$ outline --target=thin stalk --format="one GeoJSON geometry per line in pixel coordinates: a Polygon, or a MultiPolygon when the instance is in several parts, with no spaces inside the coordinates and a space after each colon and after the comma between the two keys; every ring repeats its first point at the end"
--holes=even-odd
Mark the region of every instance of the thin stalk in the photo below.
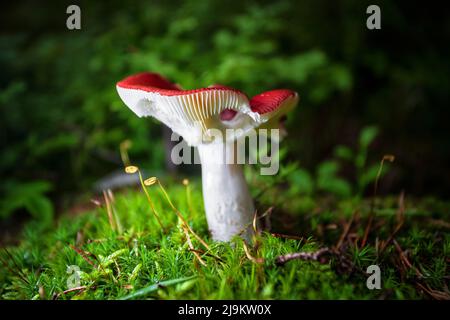
{"type": "Polygon", "coordinates": [[[201,257],[200,255],[195,249],[193,245],[190,237],[187,228],[183,227],[185,228],[182,228],[184,233],[185,233],[186,239],[187,242],[189,247],[193,253],[194,255],[203,266],[207,266],[207,265],[201,257]]]}
{"type": "Polygon", "coordinates": [[[186,196],[186,200],[188,207],[189,212],[192,217],[193,211],[192,207],[191,192],[188,178],[183,180],[183,185],[185,186],[186,196]]]}
{"type": "Polygon", "coordinates": [[[121,143],[120,144],[120,151],[121,159],[125,167],[129,166],[130,165],[130,161],[127,150],[131,147],[131,142],[130,140],[126,140],[121,143]]]}
{"type": "Polygon", "coordinates": [[[106,206],[106,209],[110,226],[113,231],[117,230],[116,229],[115,220],[114,222],[111,206],[108,195],[107,194],[105,190],[103,190],[103,194],[106,206]]]}
{"type": "Polygon", "coordinates": [[[168,194],[165,189],[162,185],[158,178],[157,182],[159,186],[167,201],[179,218],[188,229],[194,236],[206,249],[210,250],[210,248],[202,238],[195,233],[184,218],[179,211],[173,204],[168,194]]]}
{"type": "Polygon", "coordinates": [[[375,202],[378,190],[379,179],[380,179],[385,159],[386,160],[392,163],[395,159],[395,155],[384,155],[380,163],[380,164],[376,177],[374,185],[373,194],[370,204],[370,208],[368,221],[367,225],[365,229],[363,239],[360,248],[364,247],[367,241],[370,230],[371,229],[374,217],[374,212],[375,202]]]}
{"type": "Polygon", "coordinates": [[[110,188],[107,190],[107,194],[110,200],[110,206],[116,227],[117,227],[117,232],[118,230],[119,234],[122,234],[123,230],[122,223],[121,225],[120,219],[114,206],[114,202],[115,202],[113,194],[110,188]]]}
{"type": "Polygon", "coordinates": [[[138,168],[138,173],[141,185],[144,192],[150,205],[154,215],[162,229],[165,233],[165,229],[155,208],[150,196],[147,190],[141,173],[139,169],[138,168]]]}

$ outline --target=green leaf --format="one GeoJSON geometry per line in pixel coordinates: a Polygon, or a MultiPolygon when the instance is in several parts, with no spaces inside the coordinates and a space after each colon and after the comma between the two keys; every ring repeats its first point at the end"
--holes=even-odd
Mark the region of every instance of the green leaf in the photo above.
{"type": "Polygon", "coordinates": [[[363,129],[360,134],[359,140],[360,144],[361,147],[365,149],[366,148],[371,144],[378,134],[378,128],[374,126],[370,126],[363,128],[363,129]]]}
{"type": "Polygon", "coordinates": [[[53,206],[49,199],[44,194],[51,189],[52,185],[49,182],[37,180],[39,181],[25,182],[10,182],[6,187],[6,194],[0,202],[0,217],[5,218],[12,214],[16,210],[24,208],[34,217],[38,219],[42,219],[47,222],[50,220],[53,215],[53,206]]]}
{"type": "Polygon", "coordinates": [[[317,176],[317,188],[320,190],[332,193],[338,196],[347,197],[351,195],[351,187],[349,183],[345,180],[336,176],[339,169],[339,164],[335,161],[325,161],[319,165],[317,176]]]}
{"type": "Polygon", "coordinates": [[[196,278],[198,276],[190,276],[192,277],[187,277],[163,281],[149,286],[136,291],[130,294],[123,297],[119,298],[119,300],[127,300],[144,296],[159,289],[162,286],[168,286],[180,283],[196,278]]]}
{"type": "Polygon", "coordinates": [[[296,193],[310,194],[313,192],[314,184],[313,180],[309,172],[303,169],[299,168],[288,176],[288,178],[291,183],[291,189],[290,191],[295,194],[296,193]]]}
{"type": "Polygon", "coordinates": [[[367,153],[366,151],[360,151],[357,155],[355,159],[355,166],[359,171],[363,169],[366,163],[367,153]]]}
{"type": "Polygon", "coordinates": [[[354,155],[352,150],[348,147],[343,145],[340,145],[336,147],[334,151],[335,155],[336,156],[344,160],[350,161],[353,159],[354,155]]]}
{"type": "Polygon", "coordinates": [[[342,197],[347,197],[351,196],[352,192],[351,185],[345,180],[337,177],[335,178],[322,179],[318,181],[318,187],[320,190],[328,192],[336,195],[342,197]]]}
{"type": "Polygon", "coordinates": [[[64,134],[59,134],[47,140],[43,141],[39,144],[39,148],[34,148],[35,156],[43,156],[48,155],[55,151],[68,149],[74,146],[79,142],[79,138],[76,134],[72,133],[62,133],[64,134]]]}
{"type": "Polygon", "coordinates": [[[319,179],[322,178],[332,177],[336,174],[339,169],[339,164],[335,161],[329,160],[321,163],[318,168],[317,174],[319,179]]]}
{"type": "Polygon", "coordinates": [[[50,223],[52,220],[54,211],[51,201],[44,196],[40,195],[36,195],[28,198],[24,204],[24,207],[32,214],[34,218],[38,219],[44,224],[50,223]]]}

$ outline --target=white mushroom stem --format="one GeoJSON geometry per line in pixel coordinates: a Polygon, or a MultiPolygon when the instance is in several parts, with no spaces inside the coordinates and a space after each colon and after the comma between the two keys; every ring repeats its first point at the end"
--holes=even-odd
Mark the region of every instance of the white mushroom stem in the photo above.
{"type": "Polygon", "coordinates": [[[253,201],[247,186],[243,172],[243,166],[235,161],[235,152],[227,152],[235,148],[235,142],[219,143],[202,144],[198,146],[202,169],[202,183],[204,203],[208,226],[214,240],[219,241],[230,241],[234,235],[241,235],[245,240],[250,240],[253,231],[252,224],[254,209],[253,201]]]}

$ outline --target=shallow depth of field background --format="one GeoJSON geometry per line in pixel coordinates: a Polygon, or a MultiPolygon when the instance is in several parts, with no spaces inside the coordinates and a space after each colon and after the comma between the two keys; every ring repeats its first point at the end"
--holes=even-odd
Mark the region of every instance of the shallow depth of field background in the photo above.
{"type": "MultiPolygon", "coordinates": [[[[37,3],[33,1],[7,2],[0,13],[0,152],[0,222],[2,231],[13,229],[18,222],[30,216],[51,217],[74,206],[81,194],[90,194],[96,181],[121,167],[119,144],[126,139],[132,140],[131,159],[149,172],[162,176],[171,168],[166,159],[162,126],[152,119],[139,119],[121,102],[115,90],[115,83],[125,76],[142,71],[158,72],[187,88],[195,88],[217,83],[236,87],[251,96],[265,90],[284,87],[299,91],[301,98],[299,107],[291,114],[287,124],[289,135],[283,144],[286,151],[285,162],[296,161],[302,169],[299,179],[299,193],[304,186],[305,176],[313,176],[318,164],[334,157],[338,144],[357,149],[361,129],[369,127],[368,135],[376,136],[368,149],[368,162],[377,164],[385,153],[397,156],[380,186],[379,194],[398,194],[402,189],[410,196],[433,196],[447,199],[450,189],[450,141],[448,132],[449,106],[449,45],[450,22],[444,10],[428,9],[408,1],[378,1],[382,11],[382,30],[369,31],[366,27],[366,8],[372,2],[355,0],[327,1],[191,1],[135,1],[81,2],[82,31],[66,30],[66,7],[73,2],[37,3]]],[[[344,162],[339,165],[337,175],[349,184],[359,183],[354,170],[344,162]]],[[[175,168],[184,175],[199,173],[199,168],[175,168]]],[[[362,194],[370,194],[371,188],[363,184],[362,194]]],[[[345,187],[337,185],[338,192],[345,193],[345,187]]]]}

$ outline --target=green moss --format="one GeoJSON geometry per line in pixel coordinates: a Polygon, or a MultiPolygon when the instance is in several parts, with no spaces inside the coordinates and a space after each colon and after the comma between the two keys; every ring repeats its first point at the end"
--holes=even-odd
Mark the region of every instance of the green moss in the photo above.
{"type": "MultiPolygon", "coordinates": [[[[229,244],[212,242],[208,235],[203,209],[200,184],[194,182],[189,185],[189,198],[185,187],[180,183],[171,183],[167,189],[172,200],[191,226],[211,247],[210,252],[200,254],[207,266],[202,266],[190,250],[176,216],[157,187],[150,187],[149,191],[168,233],[163,232],[154,217],[142,191],[130,190],[115,194],[114,210],[123,228],[122,234],[112,229],[105,206],[74,216],[64,216],[53,226],[45,230],[37,227],[38,222],[30,222],[23,232],[21,243],[1,253],[3,266],[0,272],[0,296],[5,299],[49,299],[57,295],[57,299],[117,299],[135,293],[131,298],[182,299],[373,299],[382,297],[396,299],[415,299],[427,297],[416,286],[417,281],[436,290],[443,290],[447,275],[450,238],[445,226],[436,222],[445,217],[447,205],[441,202],[416,202],[417,213],[406,217],[405,225],[395,237],[398,244],[407,252],[409,260],[425,278],[417,279],[414,269],[404,273],[399,270],[398,251],[390,244],[382,255],[377,255],[374,239],[386,240],[395,225],[396,214],[387,214],[388,206],[396,204],[390,199],[380,200],[377,207],[381,209],[386,202],[385,213],[376,216],[375,222],[383,222],[382,226],[370,234],[367,245],[363,249],[346,242],[345,254],[356,268],[350,272],[340,271],[338,257],[333,257],[327,262],[293,260],[280,267],[275,264],[276,256],[299,251],[314,251],[321,247],[334,245],[342,232],[341,222],[348,221],[349,217],[339,201],[332,202],[310,214],[297,215],[294,219],[301,228],[288,230],[282,226],[286,213],[274,211],[272,215],[273,231],[306,236],[305,240],[283,239],[266,232],[258,238],[259,249],[249,248],[255,258],[264,258],[264,263],[258,264],[248,259],[241,240],[237,239],[229,244]],[[370,264],[378,264],[382,272],[382,290],[369,290],[366,286],[366,274],[354,270],[365,270],[370,264]],[[77,266],[80,271],[80,285],[86,289],[62,294],[68,287],[67,280],[75,274],[67,272],[69,266],[77,266]],[[166,286],[153,286],[162,281],[169,281],[166,286]],[[326,227],[335,224],[335,229],[326,227]]],[[[354,222],[351,232],[362,235],[367,219],[363,213],[354,222]]],[[[367,201],[360,200],[356,205],[367,210],[367,201]]],[[[192,237],[194,247],[199,250],[205,249],[192,237]]],[[[260,210],[267,210],[267,205],[259,201],[260,210]]],[[[408,210],[413,210],[412,204],[407,203],[408,210]]]]}

